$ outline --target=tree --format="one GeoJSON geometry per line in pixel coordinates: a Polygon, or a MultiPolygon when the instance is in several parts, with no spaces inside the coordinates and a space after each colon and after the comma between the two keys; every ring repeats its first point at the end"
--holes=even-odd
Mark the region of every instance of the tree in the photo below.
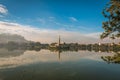
{"type": "Polygon", "coordinates": [[[104,16],[107,20],[108,21],[103,22],[102,26],[104,30],[104,31],[100,37],[102,39],[107,38],[105,37],[109,37],[113,39],[118,38],[120,37],[120,0],[110,0],[110,1],[103,10],[103,12],[102,12],[104,16]]]}

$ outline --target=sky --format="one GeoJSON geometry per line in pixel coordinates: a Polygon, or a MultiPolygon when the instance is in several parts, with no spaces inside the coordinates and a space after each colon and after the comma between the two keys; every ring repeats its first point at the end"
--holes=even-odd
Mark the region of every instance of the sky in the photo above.
{"type": "Polygon", "coordinates": [[[23,36],[28,40],[35,41],[39,41],[45,43],[49,43],[54,42],[58,40],[58,36],[60,35],[64,42],[71,42],[86,43],[90,43],[99,41],[99,36],[103,31],[102,27],[102,23],[105,19],[102,14],[102,11],[106,4],[107,2],[108,4],[109,0],[0,0],[0,33],[7,33],[18,34],[23,36]]]}

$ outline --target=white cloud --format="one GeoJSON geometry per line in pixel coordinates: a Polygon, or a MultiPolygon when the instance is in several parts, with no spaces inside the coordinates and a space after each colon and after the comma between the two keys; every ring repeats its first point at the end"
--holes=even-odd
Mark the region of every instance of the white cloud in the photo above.
{"type": "Polygon", "coordinates": [[[7,14],[8,12],[7,8],[3,5],[1,3],[0,6],[0,14],[7,14]]]}
{"type": "Polygon", "coordinates": [[[49,19],[55,19],[55,17],[51,16],[50,15],[49,19]]]}
{"type": "Polygon", "coordinates": [[[100,38],[100,34],[102,34],[102,32],[97,32],[95,33],[87,34],[87,36],[91,36],[95,38],[100,38]]]}
{"type": "Polygon", "coordinates": [[[98,41],[98,36],[95,36],[99,34],[99,33],[83,34],[79,32],[75,32],[63,30],[54,30],[46,29],[34,28],[30,26],[26,25],[22,25],[17,23],[13,23],[0,21],[0,31],[1,33],[5,33],[18,34],[24,36],[27,40],[38,41],[43,42],[41,43],[46,43],[57,42],[58,40],[58,36],[60,35],[63,42],[71,42],[86,43],[94,43],[98,41]]]}
{"type": "Polygon", "coordinates": [[[40,18],[36,20],[38,21],[42,24],[45,24],[46,22],[44,19],[40,18]]]}
{"type": "Polygon", "coordinates": [[[70,20],[75,22],[79,21],[74,17],[69,17],[70,20]]]}
{"type": "Polygon", "coordinates": [[[49,18],[48,16],[48,21],[53,22],[55,22],[56,18],[52,16],[50,16],[49,18]]]}

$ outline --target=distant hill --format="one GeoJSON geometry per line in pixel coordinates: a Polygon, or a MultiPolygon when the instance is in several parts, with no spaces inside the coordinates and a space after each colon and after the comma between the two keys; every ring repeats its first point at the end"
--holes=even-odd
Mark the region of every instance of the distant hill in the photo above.
{"type": "Polygon", "coordinates": [[[0,43],[6,43],[10,41],[15,41],[13,42],[21,43],[28,42],[24,37],[16,34],[7,34],[3,33],[5,34],[0,34],[0,43]]]}

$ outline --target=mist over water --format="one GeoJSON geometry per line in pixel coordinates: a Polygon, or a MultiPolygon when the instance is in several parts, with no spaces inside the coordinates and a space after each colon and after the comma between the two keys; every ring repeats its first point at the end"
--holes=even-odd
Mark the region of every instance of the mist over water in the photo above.
{"type": "Polygon", "coordinates": [[[120,80],[120,39],[119,41],[120,33],[120,0],[86,0],[88,1],[82,0],[0,0],[0,80],[120,80]]]}
{"type": "Polygon", "coordinates": [[[44,49],[40,50],[41,51],[27,50],[11,50],[13,51],[7,49],[1,48],[0,51],[0,76],[1,80],[41,80],[39,79],[46,80],[81,80],[79,79],[88,80],[107,80],[105,79],[114,80],[112,79],[118,80],[120,79],[118,74],[120,71],[119,66],[120,68],[120,65],[119,64],[111,63],[110,64],[106,61],[104,61],[101,57],[109,56],[113,56],[117,53],[100,52],[88,51],[81,50],[77,51],[61,51],[63,52],[57,51],[52,51],[44,49]]]}

